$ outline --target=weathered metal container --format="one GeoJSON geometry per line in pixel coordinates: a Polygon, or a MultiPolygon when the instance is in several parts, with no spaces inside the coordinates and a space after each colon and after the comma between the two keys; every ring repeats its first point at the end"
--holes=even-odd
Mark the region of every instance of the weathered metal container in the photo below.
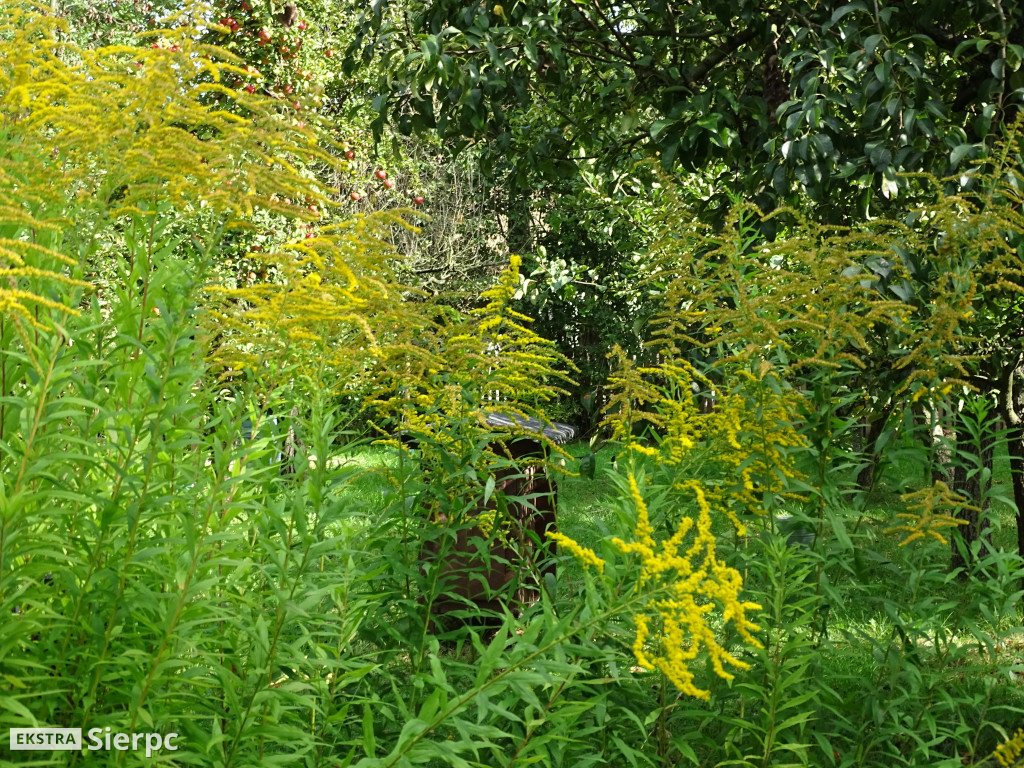
{"type": "MultiPolygon", "coordinates": [[[[500,469],[495,475],[494,493],[485,505],[470,513],[470,520],[487,512],[488,524],[461,526],[446,543],[434,542],[426,547],[423,556],[424,567],[440,567],[443,591],[431,608],[431,617],[442,629],[456,623],[442,619],[464,610],[501,613],[503,609],[517,610],[539,599],[539,583],[545,573],[553,572],[553,548],[545,533],[557,531],[557,485],[543,464],[533,463],[500,469]],[[503,521],[498,519],[497,493],[502,493],[507,502],[507,515],[503,521]]],[[[542,434],[556,444],[566,444],[575,437],[575,428],[567,424],[553,423],[547,426],[535,419],[495,412],[488,414],[486,422],[489,427],[515,427],[533,434],[542,434]]],[[[543,442],[525,434],[502,440],[513,461],[543,458],[543,442]]]]}

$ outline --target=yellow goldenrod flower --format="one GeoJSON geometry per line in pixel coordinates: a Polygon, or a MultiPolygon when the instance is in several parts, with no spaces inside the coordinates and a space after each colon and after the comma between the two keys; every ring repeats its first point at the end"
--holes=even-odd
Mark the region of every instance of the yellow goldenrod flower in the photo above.
{"type": "Polygon", "coordinates": [[[734,625],[742,638],[752,645],[761,646],[751,633],[760,629],[746,618],[746,612],[760,609],[759,605],[738,599],[743,580],[738,572],[718,561],[715,554],[715,538],[712,532],[712,508],[702,486],[694,480],[683,485],[694,493],[699,511],[696,518],[684,517],[673,535],[659,545],[654,538],[647,505],[635,477],[630,473],[628,477],[631,498],[636,508],[635,541],[625,542],[617,538],[612,542],[622,553],[637,554],[641,560],[638,588],[649,588],[668,597],[650,599],[644,611],[635,617],[637,635],[633,650],[640,667],[660,670],[682,693],[706,700],[710,694],[696,686],[689,664],[703,652],[708,653],[716,674],[729,680],[733,676],[724,666],[745,669],[749,666],[725,650],[708,624],[708,616],[719,602],[723,607],[723,618],[734,625]],[[659,651],[648,653],[646,646],[651,634],[652,618],[660,622],[661,630],[653,640],[659,651]]]}
{"type": "Polygon", "coordinates": [[[997,747],[993,755],[998,763],[1005,768],[1012,768],[1015,764],[1018,758],[1024,755],[1024,729],[1018,729],[1012,737],[1002,744],[997,747]]]}
{"type": "Polygon", "coordinates": [[[904,531],[908,533],[907,538],[898,545],[902,547],[927,535],[932,537],[946,545],[946,540],[938,531],[944,528],[949,528],[968,524],[966,520],[962,520],[947,514],[936,513],[936,510],[943,508],[958,508],[981,512],[978,508],[965,504],[966,498],[952,492],[944,482],[938,481],[931,487],[912,493],[902,494],[901,499],[908,503],[908,512],[896,514],[899,519],[913,521],[913,524],[896,525],[886,529],[886,533],[904,531]]]}
{"type": "Polygon", "coordinates": [[[598,571],[603,573],[605,565],[605,561],[598,557],[593,550],[582,546],[569,537],[559,533],[547,532],[547,537],[555,541],[558,545],[567,550],[577,558],[582,563],[584,567],[594,566],[598,571]]]}

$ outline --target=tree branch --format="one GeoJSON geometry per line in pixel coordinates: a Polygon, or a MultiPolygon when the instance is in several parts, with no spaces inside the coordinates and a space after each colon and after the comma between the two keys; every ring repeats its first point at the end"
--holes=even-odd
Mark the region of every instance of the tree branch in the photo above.
{"type": "Polygon", "coordinates": [[[626,43],[621,33],[611,21],[607,17],[596,0],[594,0],[593,5],[595,9],[610,31],[614,36],[628,57],[630,64],[635,66],[636,62],[636,57],[631,48],[626,43]]]}
{"type": "Polygon", "coordinates": [[[723,46],[706,57],[703,63],[697,67],[687,79],[687,85],[692,91],[703,81],[712,70],[736,52],[743,46],[757,38],[760,31],[754,28],[747,28],[726,40],[723,46]]]}

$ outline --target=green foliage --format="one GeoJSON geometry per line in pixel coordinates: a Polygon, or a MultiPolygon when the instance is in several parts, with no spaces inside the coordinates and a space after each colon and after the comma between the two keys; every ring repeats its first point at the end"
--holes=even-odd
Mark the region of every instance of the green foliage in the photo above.
{"type": "MultiPolygon", "coordinates": [[[[496,474],[534,469],[512,460],[511,446],[524,430],[490,430],[483,417],[491,407],[545,419],[568,385],[565,361],[517,306],[519,259],[466,315],[399,282],[395,240],[413,232],[401,210],[320,226],[344,167],[333,127],[228,84],[246,72],[229,54],[196,43],[192,28],[169,26],[161,48],[81,49],[59,43],[52,20],[15,5],[0,28],[0,252],[5,278],[0,289],[0,616],[0,725],[179,732],[179,749],[161,761],[213,766],[600,765],[958,765],[988,756],[1004,765],[1018,759],[1019,688],[1020,558],[1005,551],[1003,491],[985,451],[1015,438],[994,429],[989,394],[964,399],[954,461],[977,486],[991,536],[968,542],[972,567],[951,572],[934,529],[944,510],[963,516],[969,504],[919,475],[943,449],[922,441],[907,416],[924,401],[933,415],[973,387],[1010,398],[1021,290],[1019,144],[1012,138],[974,179],[979,195],[932,195],[907,217],[846,230],[819,226],[791,211],[777,212],[779,239],[766,242],[759,212],[738,206],[724,231],[674,221],[659,246],[660,272],[635,290],[663,302],[645,358],[619,352],[607,414],[619,444],[619,469],[585,485],[594,518],[551,537],[574,557],[559,556],[557,578],[524,564],[541,588],[538,602],[494,612],[463,600],[458,625],[441,631],[434,608],[454,592],[443,566],[468,533],[486,570],[516,498],[498,488],[496,474]],[[371,461],[341,445],[354,413],[367,404],[383,438],[371,461]],[[850,490],[868,452],[889,460],[869,489],[850,490]],[[861,409],[883,413],[871,447],[855,444],[861,409]],[[888,530],[917,503],[922,513],[897,536],[888,530]],[[417,449],[394,449],[403,431],[417,449]],[[212,92],[231,108],[210,107],[212,92]]],[[[529,4],[492,10],[513,38],[529,4]]],[[[77,764],[90,754],[35,753],[38,765],[77,764]]],[[[131,750],[104,756],[119,766],[153,762],[131,750]]],[[[829,23],[870,15],[857,7],[829,23]]]]}
{"type": "Polygon", "coordinates": [[[757,650],[756,668],[761,674],[737,683],[740,711],[731,721],[732,728],[725,743],[725,753],[731,757],[718,765],[764,766],[777,765],[812,765],[814,721],[821,717],[824,704],[835,697],[818,680],[820,659],[815,651],[811,626],[814,620],[816,596],[809,588],[814,568],[814,556],[804,550],[791,548],[782,536],[765,536],[754,543],[751,553],[766,581],[765,591],[769,601],[764,606],[769,618],[764,646],[757,650]]]}
{"type": "Polygon", "coordinates": [[[836,222],[868,207],[879,193],[889,199],[908,189],[901,172],[923,170],[944,175],[985,150],[1018,108],[1024,50],[1017,42],[1021,18],[999,4],[938,2],[924,10],[896,3],[850,3],[840,6],[811,3],[740,6],[729,3],[659,3],[653,6],[591,7],[572,2],[528,1],[469,5],[449,0],[442,2],[381,2],[363,12],[361,34],[348,50],[346,68],[353,73],[369,56],[383,59],[377,111],[404,130],[435,130],[444,136],[490,139],[491,168],[510,168],[521,186],[534,172],[548,179],[571,177],[596,156],[604,167],[627,167],[636,155],[657,156],[665,169],[705,170],[715,177],[716,207],[725,208],[727,190],[749,192],[762,207],[796,202],[801,191],[819,203],[818,214],[836,222]]]}
{"type": "MultiPolygon", "coordinates": [[[[512,738],[523,755],[554,749],[570,731],[575,702],[600,702],[581,690],[553,736],[534,732],[561,703],[545,686],[582,665],[565,657],[584,629],[547,611],[507,653],[501,634],[474,663],[439,667],[436,641],[421,634],[412,678],[430,687],[427,697],[408,696],[396,686],[409,675],[408,638],[380,653],[387,636],[372,623],[404,603],[379,589],[391,549],[359,546],[390,530],[411,546],[412,535],[340,495],[363,472],[339,462],[334,440],[340,425],[330,386],[339,377],[379,377],[381,397],[413,387],[429,393],[450,391],[434,366],[453,370],[477,397],[487,383],[536,406],[549,399],[558,358],[508,305],[517,280],[514,268],[487,296],[492,302],[471,319],[411,301],[391,276],[383,234],[398,218],[373,215],[259,256],[276,278],[248,289],[208,284],[224,227],[245,227],[254,208],[305,222],[305,198],[328,202],[314,179],[300,172],[301,161],[331,162],[331,154],[305,142],[315,128],[293,126],[270,102],[231,92],[251,114],[244,122],[202,106],[203,88],[177,75],[193,52],[220,56],[214,49],[195,48],[183,29],[179,49],[82,51],[80,70],[69,69],[46,48],[54,43],[43,20],[20,13],[11,15],[2,50],[17,48],[26,69],[4,69],[6,233],[11,272],[2,322],[0,609],[3,613],[0,718],[6,726],[61,725],[181,734],[175,761],[236,766],[298,760],[310,766],[352,762],[357,746],[369,764],[503,752],[512,738]],[[141,121],[104,145],[92,120],[122,113],[141,121]],[[45,181],[64,157],[69,198],[45,181]],[[515,702],[488,707],[486,695],[526,701],[547,702],[525,713],[515,702]],[[221,396],[217,375],[235,370],[232,397],[221,396]],[[182,230],[213,223],[207,239],[182,238],[182,230]],[[289,432],[294,456],[281,456],[281,437],[289,432]],[[487,712],[487,722],[463,714],[469,708],[487,712]],[[97,274],[96,286],[68,275],[97,274]],[[459,740],[432,738],[434,726],[459,740]]],[[[120,765],[145,762],[140,752],[111,754],[120,765]]],[[[403,494],[385,514],[410,512],[403,494]]],[[[414,505],[412,519],[426,521],[430,509],[414,505]]],[[[589,658],[591,643],[581,641],[574,657],[589,658]]]]}
{"type": "MultiPolygon", "coordinates": [[[[951,764],[984,755],[1020,712],[1019,704],[1002,706],[1008,694],[996,673],[968,686],[960,670],[972,664],[999,665],[994,650],[1016,623],[1020,558],[979,539],[969,543],[973,570],[950,572],[936,548],[917,541],[965,515],[974,503],[938,483],[904,495],[884,517],[886,529],[908,518],[901,556],[879,550],[864,525],[872,496],[849,487],[863,459],[850,438],[860,418],[851,416],[851,406],[873,396],[888,408],[909,407],[926,395],[935,403],[975,382],[981,350],[1000,358],[971,335],[974,314],[1020,292],[1017,211],[1010,191],[980,198],[938,196],[902,221],[874,221],[855,229],[822,228],[794,211],[776,212],[787,224],[785,237],[765,242],[756,211],[740,205],[721,232],[671,218],[661,245],[662,269],[652,280],[664,303],[653,322],[652,346],[662,354],[660,364],[640,366],[622,352],[607,413],[619,439],[659,464],[678,463],[680,490],[696,475],[709,498],[724,490],[750,512],[769,511],[754,527],[767,542],[776,511],[786,511],[814,544],[806,554],[744,538],[731,562],[744,571],[744,598],[769,609],[755,619],[767,631],[752,671],[736,680],[729,694],[710,684],[711,716],[729,724],[724,756],[700,726],[687,744],[694,764],[791,765],[951,764]],[[866,391],[875,354],[901,373],[881,391],[866,391]],[[864,627],[843,618],[856,600],[884,622],[864,627]],[[708,457],[678,459],[677,449],[707,442],[708,457]],[[698,393],[716,399],[710,414],[699,413],[698,393]],[[883,566],[885,583],[877,584],[870,571],[883,566]],[[856,671],[830,670],[829,664],[854,664],[856,671]],[[644,423],[652,430],[638,440],[635,425],[644,423]]],[[[984,413],[962,428],[956,454],[989,495],[992,469],[983,449],[996,433],[984,413]]],[[[979,189],[1016,189],[1017,159],[978,174],[979,189]]],[[[926,466],[931,446],[911,430],[899,437],[899,457],[926,466]]],[[[870,450],[877,452],[896,437],[882,430],[870,450]]],[[[689,709],[686,730],[694,731],[695,710],[689,709]]],[[[659,755],[673,749],[665,738],[659,755]]]]}
{"type": "MultiPolygon", "coordinates": [[[[262,257],[277,268],[280,280],[244,294],[220,287],[232,310],[210,304],[205,288],[224,228],[249,225],[245,217],[257,208],[302,221],[310,217],[299,201],[309,197],[326,203],[317,182],[295,169],[303,161],[331,162],[310,126],[294,126],[268,101],[223,89],[250,111],[246,121],[204,107],[199,97],[209,86],[180,77],[191,61],[215,78],[233,71],[212,48],[197,48],[184,28],[177,49],[78,51],[82,63],[65,65],[45,19],[15,7],[1,37],[3,67],[5,260],[10,264],[0,328],[2,515],[0,522],[0,612],[14,619],[3,623],[1,720],[10,727],[50,724],[181,733],[178,760],[233,765],[280,761],[286,753],[313,765],[325,764],[360,722],[338,694],[376,668],[374,662],[348,650],[365,615],[375,564],[346,549],[343,536],[359,513],[337,495],[358,473],[337,465],[333,443],[338,427],[323,374],[361,375],[372,365],[386,367],[403,319],[429,326],[434,310],[410,311],[386,266],[389,251],[373,236],[397,218],[371,217],[262,257]],[[254,370],[229,399],[219,396],[213,359],[234,363],[240,350],[254,370]],[[328,342],[361,349],[368,338],[375,358],[312,361],[328,342]],[[303,435],[283,466],[278,435],[286,430],[303,435]],[[183,239],[180,230],[213,223],[206,239],[183,239]],[[133,123],[106,133],[98,125],[121,115],[133,123]],[[305,314],[295,323],[286,316],[300,303],[305,314]],[[211,307],[232,324],[209,322],[211,307]],[[96,286],[75,276],[97,272],[96,286]],[[64,188],[46,181],[60,172],[64,188]],[[278,312],[271,329],[266,304],[278,312]]],[[[497,367],[509,387],[536,341],[496,307],[483,318],[505,349],[497,367]]],[[[141,754],[118,753],[120,763],[140,763],[141,754]]],[[[507,299],[505,286],[494,295],[498,305],[507,299]]]]}
{"type": "MultiPolygon", "coordinates": [[[[596,171],[582,173],[583,186],[576,180],[554,184],[530,210],[536,221],[537,251],[525,259],[531,270],[522,280],[518,294],[529,313],[537,318],[540,333],[553,341],[580,368],[578,392],[604,401],[604,388],[612,367],[607,352],[616,345],[638,355],[642,362],[650,362],[651,353],[643,349],[644,326],[653,308],[649,294],[642,286],[652,273],[651,260],[641,255],[655,238],[655,218],[660,202],[659,183],[650,167],[641,165],[620,179],[619,188],[606,197],[601,189],[605,177],[596,171]]],[[[589,427],[596,426],[593,409],[581,408],[578,397],[559,404],[567,412],[563,420],[589,427]]]]}

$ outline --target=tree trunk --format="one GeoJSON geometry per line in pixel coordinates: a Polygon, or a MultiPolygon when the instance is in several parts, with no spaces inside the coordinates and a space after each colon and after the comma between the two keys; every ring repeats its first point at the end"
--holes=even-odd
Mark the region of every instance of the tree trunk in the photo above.
{"type": "Polygon", "coordinates": [[[981,512],[964,509],[955,514],[958,519],[965,520],[968,524],[957,528],[951,537],[951,568],[966,568],[974,564],[971,560],[971,545],[981,537],[984,543],[990,546],[991,529],[987,524],[990,490],[992,482],[996,424],[982,432],[982,441],[978,463],[973,473],[963,455],[959,455],[953,469],[953,479],[952,490],[966,498],[969,505],[980,508],[981,512]],[[957,540],[962,541],[965,546],[966,560],[957,540]],[[983,473],[988,469],[988,479],[984,480],[983,473]]]}
{"type": "Polygon", "coordinates": [[[532,222],[529,191],[521,192],[513,187],[508,193],[507,226],[506,244],[511,254],[523,254],[533,251],[532,222]]]}
{"type": "Polygon", "coordinates": [[[1008,447],[1013,497],[1017,510],[1018,553],[1024,558],[1024,425],[1018,425],[1010,430],[1008,447]]]}
{"type": "Polygon", "coordinates": [[[999,395],[1000,411],[1009,431],[1008,439],[1012,492],[1017,511],[1018,552],[1024,558],[1024,355],[1018,355],[1011,363],[1006,366],[999,379],[999,395]]]}
{"type": "Polygon", "coordinates": [[[952,461],[952,445],[955,440],[955,432],[945,421],[941,405],[937,404],[934,409],[930,409],[926,411],[930,435],[931,458],[930,465],[932,484],[941,481],[952,487],[953,482],[952,461]]]}
{"type": "Polygon", "coordinates": [[[895,399],[890,399],[879,408],[873,410],[869,413],[864,434],[863,450],[866,454],[867,462],[858,474],[857,483],[861,489],[867,490],[872,487],[881,452],[876,449],[876,444],[884,432],[896,404],[895,399]]]}

